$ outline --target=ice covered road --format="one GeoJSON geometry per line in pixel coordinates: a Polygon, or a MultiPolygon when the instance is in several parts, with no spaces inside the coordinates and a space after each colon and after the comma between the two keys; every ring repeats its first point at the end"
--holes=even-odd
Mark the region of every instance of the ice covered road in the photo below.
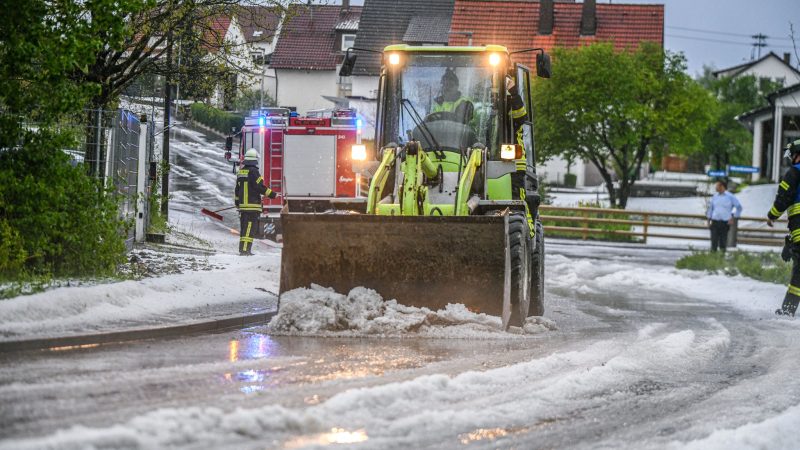
{"type": "Polygon", "coordinates": [[[0,448],[321,448],[331,446],[376,448],[797,448],[796,424],[800,416],[800,353],[797,321],[773,319],[765,309],[781,289],[743,279],[705,277],[671,269],[674,252],[552,244],[548,256],[547,315],[558,328],[525,335],[479,334],[433,338],[407,333],[398,338],[273,336],[260,328],[217,334],[85,348],[0,355],[0,448]]]}

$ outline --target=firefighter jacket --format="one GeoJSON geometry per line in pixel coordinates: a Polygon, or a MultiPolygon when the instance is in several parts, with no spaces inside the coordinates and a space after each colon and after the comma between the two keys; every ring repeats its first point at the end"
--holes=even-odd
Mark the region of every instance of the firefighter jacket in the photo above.
{"type": "Polygon", "coordinates": [[[258,170],[256,161],[245,161],[244,166],[238,171],[235,192],[235,205],[241,211],[250,211],[261,212],[262,208],[261,195],[269,195],[273,192],[263,184],[263,179],[258,170]]]}
{"type": "Polygon", "coordinates": [[[800,189],[800,163],[794,165],[787,170],[781,179],[773,206],[768,213],[768,218],[772,220],[777,220],[786,210],[788,217],[790,234],[792,243],[800,243],[800,189]]]}

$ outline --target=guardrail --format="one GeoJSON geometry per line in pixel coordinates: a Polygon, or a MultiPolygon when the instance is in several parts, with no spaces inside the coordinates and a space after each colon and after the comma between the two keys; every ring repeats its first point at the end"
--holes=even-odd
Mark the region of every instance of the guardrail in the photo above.
{"type": "MultiPolygon", "coordinates": [[[[540,208],[540,218],[544,225],[545,232],[567,233],[585,240],[591,237],[596,239],[609,238],[613,236],[640,237],[642,243],[647,243],[648,238],[662,238],[700,240],[710,240],[709,234],[678,234],[661,231],[661,229],[708,230],[707,219],[705,215],[695,214],[636,211],[589,207],[563,207],[543,204],[540,208]],[[591,225],[627,225],[629,229],[606,229],[591,225]],[[579,226],[563,226],[558,223],[574,223],[579,226]],[[559,215],[558,212],[566,213],[571,215],[559,215]]],[[[784,242],[784,236],[787,232],[785,220],[776,221],[774,228],[753,226],[755,224],[766,223],[766,217],[741,217],[732,231],[736,236],[736,242],[742,244],[782,246],[784,242]]]]}

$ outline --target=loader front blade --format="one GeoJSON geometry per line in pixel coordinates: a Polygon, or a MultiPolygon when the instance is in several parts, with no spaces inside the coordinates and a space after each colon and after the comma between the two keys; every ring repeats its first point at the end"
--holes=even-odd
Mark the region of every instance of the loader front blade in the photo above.
{"type": "Polygon", "coordinates": [[[504,330],[508,325],[510,314],[510,268],[507,215],[451,217],[433,216],[385,216],[354,214],[313,214],[284,212],[281,217],[283,229],[283,241],[280,293],[301,287],[307,287],[314,283],[346,294],[352,288],[362,286],[376,290],[386,299],[395,299],[401,304],[435,310],[443,308],[449,303],[462,303],[472,311],[501,317],[504,330]]]}

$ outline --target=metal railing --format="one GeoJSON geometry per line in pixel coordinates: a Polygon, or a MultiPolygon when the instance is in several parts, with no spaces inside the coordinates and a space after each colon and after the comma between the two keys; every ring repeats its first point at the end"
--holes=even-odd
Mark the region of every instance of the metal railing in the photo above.
{"type": "MultiPolygon", "coordinates": [[[[566,235],[583,239],[611,239],[615,236],[632,238],[634,242],[647,243],[647,238],[657,238],[699,240],[709,241],[709,233],[670,233],[669,229],[686,230],[708,230],[706,215],[695,214],[635,211],[590,207],[562,207],[543,204],[540,208],[540,219],[544,224],[544,230],[561,235],[566,235]],[[627,229],[604,229],[602,225],[617,225],[627,229]],[[569,226],[558,225],[563,223],[576,224],[569,226]],[[558,215],[559,211],[570,215],[558,215]]],[[[785,220],[776,221],[773,228],[766,227],[766,217],[741,217],[732,229],[736,243],[757,245],[782,246],[784,242],[784,236],[787,232],[785,220]]]]}

